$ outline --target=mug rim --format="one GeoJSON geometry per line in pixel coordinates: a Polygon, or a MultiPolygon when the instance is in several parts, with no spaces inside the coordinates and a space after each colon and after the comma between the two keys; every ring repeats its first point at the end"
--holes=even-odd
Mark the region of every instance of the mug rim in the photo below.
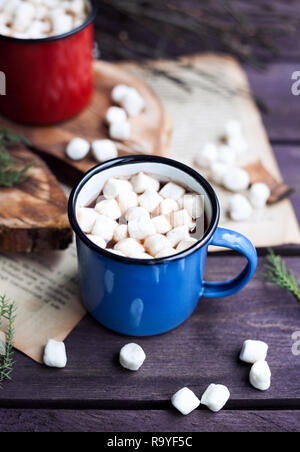
{"type": "Polygon", "coordinates": [[[218,199],[214,190],[208,181],[198,172],[186,165],[178,161],[164,157],[143,155],[132,155],[115,158],[94,167],[85,174],[72,190],[68,203],[68,215],[71,226],[76,235],[91,249],[104,256],[124,263],[138,265],[150,265],[163,264],[184,258],[194,253],[207,244],[212,237],[218,225],[220,216],[220,208],[218,199]],[[205,190],[211,203],[212,209],[212,217],[209,225],[202,238],[189,248],[173,255],[161,258],[145,259],[130,258],[112,253],[105,249],[99,247],[91,241],[79,226],[75,213],[75,205],[80,191],[90,178],[99,173],[112,167],[135,163],[159,163],[175,167],[193,177],[205,190]]]}
{"type": "Polygon", "coordinates": [[[44,38],[18,38],[4,35],[0,34],[0,40],[18,43],[31,44],[35,44],[46,43],[61,40],[69,37],[78,33],[84,29],[94,21],[96,17],[98,10],[98,5],[96,4],[96,0],[89,0],[91,6],[91,10],[87,18],[82,24],[66,33],[61,34],[44,38]]]}

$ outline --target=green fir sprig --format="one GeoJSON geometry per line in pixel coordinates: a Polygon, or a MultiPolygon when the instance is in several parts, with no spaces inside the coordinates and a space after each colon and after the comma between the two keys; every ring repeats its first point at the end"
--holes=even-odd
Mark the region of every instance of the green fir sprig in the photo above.
{"type": "Polygon", "coordinates": [[[3,356],[0,356],[0,388],[3,382],[3,381],[7,379],[11,380],[11,374],[13,367],[13,348],[14,330],[15,312],[15,308],[13,303],[11,303],[4,295],[0,297],[0,329],[2,329],[3,322],[5,321],[5,326],[6,330],[5,335],[6,337],[5,352],[3,356]]]}
{"type": "Polygon", "coordinates": [[[19,170],[14,169],[13,167],[16,161],[10,154],[8,149],[12,146],[18,144],[23,144],[27,146],[30,144],[26,138],[10,130],[4,128],[0,128],[0,186],[7,187],[11,187],[17,185],[26,180],[26,174],[30,168],[34,165],[34,161],[29,163],[19,170]]]}
{"type": "Polygon", "coordinates": [[[300,281],[296,279],[296,278],[293,272],[286,269],[286,265],[282,258],[276,255],[272,249],[270,249],[266,258],[267,262],[264,266],[267,271],[263,275],[265,279],[276,284],[291,293],[300,301],[300,281]]]}

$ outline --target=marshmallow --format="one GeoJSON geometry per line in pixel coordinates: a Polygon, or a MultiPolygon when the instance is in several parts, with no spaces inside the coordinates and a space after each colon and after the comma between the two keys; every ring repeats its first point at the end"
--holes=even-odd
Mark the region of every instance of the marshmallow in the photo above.
{"type": "Polygon", "coordinates": [[[29,27],[26,32],[30,38],[45,38],[50,31],[50,24],[46,22],[38,20],[34,20],[29,27]]]}
{"type": "Polygon", "coordinates": [[[176,249],[175,249],[171,247],[167,247],[169,248],[165,248],[158,252],[155,256],[155,258],[160,258],[167,257],[173,255],[177,253],[176,249]]]}
{"type": "Polygon", "coordinates": [[[126,191],[128,192],[123,192],[119,194],[118,199],[119,205],[122,212],[124,214],[129,210],[127,209],[133,208],[138,206],[138,198],[137,194],[133,191],[126,191]]]}
{"type": "Polygon", "coordinates": [[[242,191],[248,188],[250,182],[250,178],[249,175],[246,170],[243,169],[238,167],[231,167],[225,174],[223,181],[224,187],[231,191],[236,192],[242,191]]]}
{"type": "Polygon", "coordinates": [[[127,191],[132,191],[132,186],[129,181],[121,179],[117,179],[111,178],[109,179],[108,179],[104,186],[103,191],[105,198],[109,199],[116,198],[122,193],[129,192],[127,191]]]}
{"type": "Polygon", "coordinates": [[[184,415],[188,415],[189,414],[196,409],[200,405],[200,401],[196,395],[189,388],[185,387],[178,391],[172,396],[171,401],[172,405],[179,411],[184,415]]]}
{"type": "Polygon", "coordinates": [[[207,143],[201,150],[197,155],[195,161],[198,166],[203,167],[205,168],[210,166],[210,165],[218,160],[218,150],[217,146],[213,143],[207,143]]]}
{"type": "Polygon", "coordinates": [[[88,238],[95,244],[101,248],[105,249],[106,247],[106,243],[104,239],[102,237],[94,235],[87,235],[88,238]]]}
{"type": "Polygon", "coordinates": [[[176,201],[180,199],[185,193],[185,189],[179,185],[172,182],[169,182],[161,189],[159,193],[163,198],[168,199],[172,199],[176,201]]]}
{"type": "Polygon", "coordinates": [[[125,92],[125,93],[119,102],[122,106],[127,112],[129,116],[134,117],[138,116],[144,109],[145,108],[145,104],[144,100],[137,90],[134,88],[128,88],[125,92]]]}
{"type": "Polygon", "coordinates": [[[117,227],[114,232],[113,239],[117,242],[118,242],[126,238],[127,238],[128,232],[128,227],[126,224],[122,224],[117,227]]]}
{"type": "Polygon", "coordinates": [[[112,219],[106,216],[98,214],[95,224],[92,230],[92,235],[96,235],[102,237],[108,243],[111,239],[112,240],[115,229],[118,227],[118,223],[112,219]]]}
{"type": "Polygon", "coordinates": [[[227,165],[223,163],[219,162],[215,162],[211,165],[210,169],[211,177],[212,181],[218,184],[223,184],[223,182],[225,175],[227,171],[230,171],[230,167],[227,165]]]}
{"type": "Polygon", "coordinates": [[[180,241],[176,248],[177,252],[181,252],[185,250],[186,249],[190,248],[192,246],[196,243],[197,243],[197,240],[191,237],[189,239],[180,241]]]}
{"type": "Polygon", "coordinates": [[[86,11],[86,1],[84,0],[72,0],[70,3],[69,1],[66,7],[67,10],[74,13],[74,15],[81,16],[79,15],[84,15],[86,11]]]}
{"type": "Polygon", "coordinates": [[[158,193],[154,189],[148,188],[143,194],[138,197],[140,206],[145,208],[148,212],[151,212],[155,210],[159,205],[162,200],[161,195],[160,197],[158,193]]]}
{"type": "Polygon", "coordinates": [[[267,354],[268,350],[268,346],[265,342],[252,340],[246,340],[243,345],[240,355],[240,360],[249,363],[253,364],[258,361],[265,361],[267,354]]]}
{"type": "Polygon", "coordinates": [[[181,209],[185,209],[191,217],[195,219],[198,218],[203,214],[204,210],[204,197],[200,195],[196,194],[187,194],[182,197],[178,202],[179,205],[181,209]]]}
{"type": "Polygon", "coordinates": [[[98,217],[97,213],[94,209],[90,208],[82,207],[77,210],[77,220],[79,225],[83,232],[88,233],[90,233],[92,230],[98,217]]]}
{"type": "Polygon", "coordinates": [[[268,363],[265,361],[256,361],[258,362],[254,363],[250,371],[249,380],[252,386],[257,389],[263,391],[265,391],[269,389],[271,385],[271,372],[268,363]]]}
{"type": "Polygon", "coordinates": [[[128,230],[130,237],[140,240],[145,239],[146,237],[154,235],[156,231],[154,226],[150,218],[146,216],[142,216],[142,217],[137,218],[128,222],[128,230]]]}
{"type": "Polygon", "coordinates": [[[116,200],[114,199],[111,199],[107,200],[103,200],[96,204],[95,209],[97,213],[104,215],[115,220],[119,219],[122,215],[121,210],[116,200]]]}
{"type": "Polygon", "coordinates": [[[137,259],[153,259],[153,256],[147,253],[143,252],[144,253],[139,253],[134,257],[137,259]]]}
{"type": "Polygon", "coordinates": [[[124,122],[127,120],[127,116],[126,111],[122,108],[114,106],[113,106],[109,108],[106,113],[106,120],[108,124],[124,122]]]}
{"type": "Polygon", "coordinates": [[[143,216],[147,216],[150,218],[149,212],[144,208],[142,207],[131,207],[133,208],[129,208],[126,214],[126,218],[128,222],[134,220],[143,216]]]}
{"type": "Polygon", "coordinates": [[[133,190],[137,193],[139,194],[143,193],[149,188],[154,190],[157,191],[159,190],[160,184],[158,180],[142,172],[140,172],[140,173],[132,177],[131,182],[133,186],[133,190]]]}
{"type": "Polygon", "coordinates": [[[127,121],[123,121],[125,122],[119,122],[111,123],[109,127],[109,135],[112,139],[121,141],[128,140],[130,139],[131,133],[131,126],[129,122],[127,121]]]}
{"type": "Polygon", "coordinates": [[[172,228],[171,224],[166,215],[161,215],[157,216],[152,219],[152,223],[154,226],[156,233],[160,234],[164,234],[170,231],[172,228]]]}
{"type": "Polygon", "coordinates": [[[229,147],[233,149],[237,155],[243,154],[243,153],[247,152],[248,148],[248,144],[246,140],[243,136],[235,136],[233,137],[229,137],[228,142],[229,147]]]}
{"type": "Polygon", "coordinates": [[[51,14],[51,17],[53,32],[52,34],[56,36],[62,34],[67,33],[73,29],[73,19],[71,15],[63,13],[57,13],[53,11],[53,14],[51,14]]]}
{"type": "Polygon", "coordinates": [[[103,139],[105,140],[97,140],[92,143],[92,153],[95,160],[100,163],[107,161],[114,158],[118,157],[118,151],[116,146],[114,142],[108,139],[103,139]]]}
{"type": "Polygon", "coordinates": [[[111,94],[112,101],[118,104],[121,103],[122,100],[127,93],[130,88],[126,85],[119,84],[114,87],[111,94]]]}
{"type": "Polygon", "coordinates": [[[119,361],[122,367],[132,371],[136,371],[141,367],[144,362],[146,358],[146,355],[143,349],[137,344],[133,343],[129,343],[122,347],[120,351],[119,357],[119,361]]]}
{"type": "Polygon", "coordinates": [[[220,411],[225,405],[229,399],[230,397],[230,393],[227,387],[223,385],[219,385],[211,384],[206,390],[203,395],[201,399],[201,404],[207,406],[211,411],[216,412],[220,411]]]}
{"type": "Polygon", "coordinates": [[[144,247],[136,240],[132,238],[127,238],[122,240],[115,245],[114,249],[120,251],[129,257],[133,257],[133,258],[137,255],[144,252],[144,247]]]}
{"type": "Polygon", "coordinates": [[[155,234],[151,236],[150,236],[145,240],[144,245],[146,249],[152,256],[156,256],[162,250],[167,248],[167,249],[172,247],[170,244],[169,240],[164,235],[160,234],[155,234]]]}
{"type": "Polygon", "coordinates": [[[35,17],[35,6],[30,3],[21,2],[16,8],[14,13],[13,24],[13,29],[18,32],[22,33],[26,31],[26,30],[30,25],[33,21],[35,17]]]}
{"type": "Polygon", "coordinates": [[[172,213],[171,216],[171,222],[173,227],[175,228],[183,225],[187,225],[189,228],[189,229],[193,227],[194,224],[191,217],[185,209],[183,209],[172,213]]]}
{"type": "Polygon", "coordinates": [[[269,187],[264,183],[256,183],[251,186],[249,194],[250,200],[254,208],[258,208],[259,209],[264,208],[270,196],[271,192],[269,187]]]}
{"type": "Polygon", "coordinates": [[[179,210],[179,206],[177,202],[175,200],[171,199],[165,199],[160,202],[159,210],[161,215],[167,215],[175,211],[179,210]]]}
{"type": "Polygon", "coordinates": [[[77,138],[72,139],[66,148],[66,153],[69,158],[73,160],[81,160],[86,157],[89,152],[90,148],[90,144],[86,140],[77,137],[77,138]]]}
{"type": "Polygon", "coordinates": [[[187,227],[185,224],[184,226],[180,226],[175,228],[167,233],[167,237],[171,245],[171,247],[175,247],[180,241],[189,239],[190,238],[188,225],[187,227]]]}
{"type": "Polygon", "coordinates": [[[229,203],[229,210],[231,219],[235,221],[244,221],[248,219],[251,215],[253,210],[247,198],[244,196],[240,194],[235,194],[230,198],[229,203]]]}
{"type": "Polygon", "coordinates": [[[229,120],[225,125],[225,130],[226,134],[228,137],[233,136],[241,136],[242,134],[242,125],[240,121],[232,119],[233,120],[229,120]]]}
{"type": "Polygon", "coordinates": [[[112,249],[108,249],[108,251],[114,254],[121,256],[126,257],[124,253],[119,250],[112,249]]]}
{"type": "Polygon", "coordinates": [[[63,342],[59,342],[52,339],[49,339],[45,347],[43,360],[45,365],[49,367],[59,368],[63,368],[66,367],[67,361],[66,350],[65,345],[63,342]]]}
{"type": "Polygon", "coordinates": [[[227,165],[234,165],[236,160],[236,154],[234,150],[227,145],[221,145],[218,150],[218,161],[227,165]]]}

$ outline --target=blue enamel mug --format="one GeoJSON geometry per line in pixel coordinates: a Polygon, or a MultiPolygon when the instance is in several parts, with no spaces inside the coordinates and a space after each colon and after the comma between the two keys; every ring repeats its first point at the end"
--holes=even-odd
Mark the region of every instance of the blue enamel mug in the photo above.
{"type": "Polygon", "coordinates": [[[69,200],[69,219],[76,236],[78,257],[80,286],[83,303],[89,312],[99,323],[116,332],[132,336],[148,336],[167,332],[184,322],[193,312],[200,297],[226,297],[239,291],[247,284],[254,274],[257,263],[256,249],[246,237],[234,231],[218,227],[219,217],[219,204],[213,188],[200,174],[183,164],[167,158],[140,155],[123,157],[108,161],[90,170],[73,190],[69,200]],[[191,191],[203,196],[207,226],[204,234],[200,240],[188,249],[169,257],[153,259],[137,259],[120,256],[98,247],[81,231],[76,219],[76,211],[78,207],[90,205],[97,197],[107,179],[113,177],[134,175],[139,172],[151,173],[161,179],[177,182],[191,191]],[[209,244],[236,250],[247,258],[248,262],[240,274],[233,279],[225,282],[208,282],[204,280],[204,272],[209,244]]]}

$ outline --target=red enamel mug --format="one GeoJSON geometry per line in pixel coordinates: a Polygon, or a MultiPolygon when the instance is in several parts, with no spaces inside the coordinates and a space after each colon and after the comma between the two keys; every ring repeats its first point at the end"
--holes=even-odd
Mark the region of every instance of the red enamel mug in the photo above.
{"type": "Polygon", "coordinates": [[[0,35],[0,71],[4,73],[6,84],[6,95],[0,95],[0,114],[18,122],[35,125],[48,125],[66,120],[74,116],[84,109],[90,103],[94,87],[93,64],[93,52],[94,28],[93,23],[96,13],[96,2],[92,0],[90,15],[82,25],[67,33],[62,35],[41,39],[19,39],[0,35]]]}

